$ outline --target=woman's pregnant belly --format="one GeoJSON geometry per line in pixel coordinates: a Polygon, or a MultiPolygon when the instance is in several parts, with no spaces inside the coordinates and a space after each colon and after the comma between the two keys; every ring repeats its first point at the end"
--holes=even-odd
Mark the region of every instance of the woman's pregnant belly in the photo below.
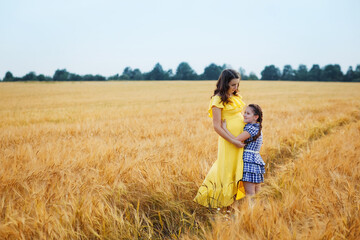
{"type": "Polygon", "coordinates": [[[240,113],[238,116],[227,119],[225,117],[227,128],[235,137],[242,133],[245,125],[243,117],[240,113]]]}

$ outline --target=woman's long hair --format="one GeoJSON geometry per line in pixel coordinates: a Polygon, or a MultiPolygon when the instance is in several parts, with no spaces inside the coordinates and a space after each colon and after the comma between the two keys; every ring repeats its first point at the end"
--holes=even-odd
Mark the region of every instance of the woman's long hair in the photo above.
{"type": "MultiPolygon", "coordinates": [[[[227,93],[229,89],[229,84],[231,80],[236,79],[241,79],[240,74],[234,70],[232,69],[226,69],[222,71],[220,75],[216,85],[216,89],[214,91],[214,95],[212,96],[219,95],[221,99],[221,100],[224,104],[229,102],[229,97],[227,94],[227,93]]],[[[232,93],[235,95],[237,95],[238,91],[238,89],[232,93]]]]}
{"type": "Polygon", "coordinates": [[[257,116],[258,116],[257,122],[259,123],[259,130],[257,134],[253,137],[251,141],[247,141],[246,139],[245,143],[247,144],[251,142],[255,141],[260,137],[262,128],[263,114],[262,110],[260,106],[256,104],[249,104],[248,107],[250,107],[252,110],[254,115],[257,116]]]}

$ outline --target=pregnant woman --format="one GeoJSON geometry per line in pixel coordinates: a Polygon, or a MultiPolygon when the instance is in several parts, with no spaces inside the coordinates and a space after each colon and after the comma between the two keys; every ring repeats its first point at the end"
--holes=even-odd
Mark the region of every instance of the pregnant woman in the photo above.
{"type": "Polygon", "coordinates": [[[205,179],[199,189],[194,201],[206,207],[213,208],[217,208],[228,207],[233,203],[235,198],[240,199],[245,196],[245,191],[241,180],[243,176],[243,161],[242,157],[244,144],[230,136],[222,127],[222,121],[226,119],[227,128],[233,136],[237,136],[242,132],[245,125],[243,117],[241,113],[245,104],[238,92],[240,77],[239,73],[231,69],[224,69],[217,82],[213,97],[211,99],[209,109],[209,117],[213,117],[213,122],[214,130],[219,134],[218,143],[218,154],[217,159],[209,171],[205,179]]]}

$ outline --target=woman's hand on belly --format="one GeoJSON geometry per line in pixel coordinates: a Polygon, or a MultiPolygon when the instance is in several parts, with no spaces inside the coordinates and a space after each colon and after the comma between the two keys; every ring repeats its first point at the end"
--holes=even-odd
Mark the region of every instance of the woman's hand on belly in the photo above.
{"type": "Polygon", "coordinates": [[[243,132],[243,129],[245,125],[243,121],[244,120],[238,119],[240,118],[236,118],[234,119],[226,120],[226,127],[232,135],[237,136],[243,132]]]}

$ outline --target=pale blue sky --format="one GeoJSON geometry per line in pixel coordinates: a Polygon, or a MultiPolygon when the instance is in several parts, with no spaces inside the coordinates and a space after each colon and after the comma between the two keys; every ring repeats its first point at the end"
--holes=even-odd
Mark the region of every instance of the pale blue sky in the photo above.
{"type": "Polygon", "coordinates": [[[349,66],[355,66],[360,63],[360,0],[247,0],[225,0],[221,1],[203,0],[157,0],[153,1],[139,0],[127,1],[101,0],[0,0],[0,78],[4,77],[6,71],[10,71],[16,76],[20,77],[31,71],[52,76],[56,69],[63,69],[80,74],[99,74],[107,76],[122,72],[125,67],[139,68],[143,72],[150,71],[158,61],[165,70],[171,69],[175,72],[176,68],[180,62],[187,61],[199,75],[209,63],[230,64],[236,70],[243,66],[247,74],[253,71],[259,76],[261,71],[267,65],[274,64],[282,70],[284,65],[288,64],[297,69],[299,64],[305,64],[309,69],[314,63],[322,66],[337,63],[341,65],[342,71],[346,72],[349,66]]]}

